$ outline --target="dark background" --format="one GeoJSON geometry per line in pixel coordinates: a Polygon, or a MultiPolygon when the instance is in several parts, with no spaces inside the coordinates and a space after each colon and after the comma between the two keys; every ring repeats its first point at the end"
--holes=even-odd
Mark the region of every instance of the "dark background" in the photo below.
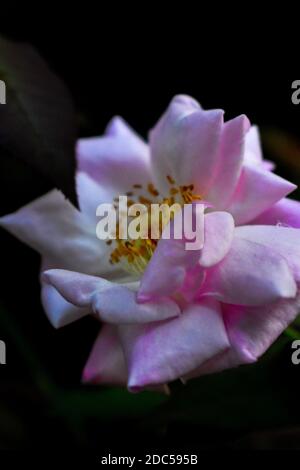
{"type": "MultiPolygon", "coordinates": [[[[137,442],[145,447],[182,446],[190,449],[241,448],[300,448],[299,376],[300,368],[291,365],[290,338],[284,335],[260,364],[195,381],[186,388],[179,384],[173,384],[171,400],[145,393],[135,396],[116,390],[80,385],[81,372],[98,329],[97,323],[90,317],[57,331],[52,328],[42,310],[39,300],[39,256],[1,230],[1,279],[0,296],[1,308],[0,337],[7,343],[7,366],[0,366],[0,448],[23,449],[50,446],[54,448],[75,446],[100,450],[137,442]]],[[[50,21],[47,27],[3,24],[0,33],[12,39],[31,42],[71,90],[78,114],[78,136],[101,135],[109,119],[118,113],[145,137],[174,94],[183,93],[192,95],[206,108],[225,108],[227,119],[243,113],[263,129],[266,156],[276,161],[279,173],[297,184],[300,180],[300,154],[299,137],[300,107],[291,103],[291,83],[298,77],[282,78],[276,73],[262,75],[251,52],[247,50],[247,63],[236,63],[234,69],[223,59],[231,50],[221,45],[209,53],[206,44],[190,34],[183,43],[180,30],[174,35],[165,34],[163,40],[157,37],[155,24],[148,33],[140,21],[137,28],[131,28],[119,18],[120,25],[112,23],[103,33],[103,17],[100,23],[58,26],[50,21]]],[[[0,215],[14,210],[43,192],[45,182],[23,179],[23,169],[15,162],[6,174],[0,164],[0,215]]]]}

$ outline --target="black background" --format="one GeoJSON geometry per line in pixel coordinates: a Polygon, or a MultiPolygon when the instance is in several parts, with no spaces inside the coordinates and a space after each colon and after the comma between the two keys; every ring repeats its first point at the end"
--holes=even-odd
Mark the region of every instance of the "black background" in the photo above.
{"type": "MultiPolygon", "coordinates": [[[[264,54],[264,69],[257,61],[252,48],[242,51],[242,44],[233,50],[225,37],[214,45],[210,44],[210,36],[198,36],[195,27],[185,22],[186,31],[179,24],[172,32],[168,30],[158,36],[157,25],[145,26],[144,21],[147,8],[140,19],[129,24],[118,10],[118,21],[113,17],[99,16],[91,21],[85,17],[75,23],[71,20],[58,24],[45,16],[44,20],[28,25],[26,18],[18,23],[4,22],[1,27],[1,33],[12,39],[26,41],[34,45],[71,90],[78,113],[78,135],[84,136],[101,134],[109,120],[116,114],[121,115],[144,137],[176,93],[192,94],[205,108],[224,108],[228,119],[238,114],[245,114],[262,128],[278,128],[297,138],[299,134],[300,108],[291,103],[291,82],[298,77],[282,78],[274,70],[280,70],[280,64],[267,75],[269,56],[264,54]]],[[[42,368],[48,371],[57,385],[63,388],[73,389],[79,386],[81,372],[98,329],[93,320],[88,318],[57,331],[52,328],[42,311],[39,301],[39,256],[1,230],[1,302],[11,315],[11,323],[0,325],[0,337],[7,342],[7,366],[0,368],[0,398],[3,410],[8,412],[7,425],[0,427],[0,447],[23,448],[51,445],[55,447],[73,445],[76,440],[61,424],[60,416],[49,416],[44,398],[33,385],[35,381],[24,353],[29,344],[42,368]],[[11,333],[15,328],[26,341],[25,346],[11,333]]],[[[187,426],[180,428],[175,423],[166,435],[160,430],[154,435],[145,431],[141,438],[135,424],[128,419],[101,429],[101,423],[92,423],[87,435],[89,445],[97,447],[100,440],[111,445],[138,438],[143,441],[144,446],[170,444],[189,446],[193,443],[208,448],[225,447],[244,435],[233,431],[207,427],[197,428],[187,426]]],[[[35,196],[35,188],[12,183],[12,178],[2,173],[0,191],[1,215],[17,208],[35,196]]],[[[286,366],[290,352],[287,348],[278,365],[281,377],[292,377],[297,384],[296,370],[286,366]]],[[[278,161],[278,172],[297,183],[300,175],[282,161],[278,161]]],[[[283,437],[284,444],[295,441],[294,435],[291,439],[283,437]]],[[[43,193],[43,182],[39,181],[38,193],[43,193]]],[[[16,165],[15,172],[23,171],[16,165]]]]}

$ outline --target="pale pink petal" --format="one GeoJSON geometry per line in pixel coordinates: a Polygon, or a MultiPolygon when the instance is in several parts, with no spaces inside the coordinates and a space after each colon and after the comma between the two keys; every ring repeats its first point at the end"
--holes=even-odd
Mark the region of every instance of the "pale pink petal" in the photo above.
{"type": "Polygon", "coordinates": [[[295,185],[272,173],[255,166],[245,164],[236,190],[232,200],[227,209],[233,215],[236,225],[242,225],[251,221],[268,209],[274,204],[291,192],[296,189],[295,185]]]}
{"type": "Polygon", "coordinates": [[[203,280],[203,272],[194,269],[199,261],[201,266],[206,268],[218,263],[222,260],[229,251],[233,236],[234,228],[234,222],[232,217],[229,213],[221,212],[215,212],[204,215],[204,246],[202,250],[186,250],[185,239],[181,240],[171,239],[167,240],[161,239],[143,275],[138,295],[138,300],[143,301],[152,297],[170,295],[177,291],[184,285],[185,296],[189,295],[189,286],[193,292],[197,287],[194,283],[198,283],[198,290],[203,280]],[[191,282],[193,276],[195,282],[191,282]],[[195,275],[191,276],[192,271],[195,275]]]}
{"type": "Polygon", "coordinates": [[[69,324],[91,313],[91,309],[84,307],[78,307],[66,301],[54,287],[48,284],[42,283],[41,294],[41,298],[44,309],[48,318],[50,322],[55,328],[59,328],[69,324]]]}
{"type": "Polygon", "coordinates": [[[201,286],[204,282],[206,275],[206,270],[198,264],[196,266],[191,268],[187,270],[182,286],[180,288],[176,297],[180,303],[180,298],[182,302],[190,302],[194,300],[201,286]]]}
{"type": "Polygon", "coordinates": [[[114,116],[110,121],[107,126],[105,130],[105,135],[113,137],[126,137],[129,139],[136,140],[136,145],[139,146],[144,147],[144,143],[140,136],[135,132],[121,116],[114,116]]]}
{"type": "Polygon", "coordinates": [[[265,160],[263,160],[262,164],[262,168],[267,171],[273,171],[276,167],[275,163],[271,161],[265,160]]]}
{"type": "Polygon", "coordinates": [[[69,302],[79,307],[84,307],[89,308],[94,313],[103,321],[110,323],[141,323],[161,320],[172,317],[177,316],[180,312],[179,308],[175,302],[169,299],[162,299],[158,302],[149,302],[145,304],[138,304],[136,300],[136,292],[122,285],[116,284],[101,278],[63,270],[50,270],[43,273],[42,278],[43,282],[51,285],[56,288],[61,295],[69,302]]]}
{"type": "Polygon", "coordinates": [[[291,300],[282,300],[269,305],[257,308],[250,307],[244,308],[241,307],[225,306],[224,315],[227,330],[230,337],[230,341],[235,350],[239,353],[240,357],[246,356],[251,357],[255,360],[263,354],[296,317],[299,313],[300,301],[299,293],[296,298],[291,300]]]}
{"type": "Polygon", "coordinates": [[[251,364],[257,360],[252,357],[240,357],[239,353],[232,347],[230,347],[225,351],[213,357],[204,363],[198,368],[195,369],[184,376],[182,378],[184,382],[194,378],[197,378],[204,375],[208,375],[216,373],[242,365],[251,364]]]}
{"type": "Polygon", "coordinates": [[[84,383],[105,384],[122,386],[126,386],[127,380],[127,370],[124,355],[118,334],[117,327],[107,324],[105,324],[102,328],[94,344],[87,362],[84,368],[82,379],[84,383]]]}
{"type": "Polygon", "coordinates": [[[218,157],[218,149],[223,121],[223,111],[219,110],[203,111],[197,102],[188,96],[181,95],[174,98],[165,113],[150,133],[151,160],[154,174],[154,180],[156,184],[163,193],[168,193],[167,175],[171,176],[175,181],[177,185],[185,185],[194,184],[196,192],[204,196],[211,184],[214,174],[218,157]]]}
{"type": "Polygon", "coordinates": [[[113,204],[113,200],[115,196],[114,191],[110,188],[106,188],[101,186],[93,179],[86,173],[82,172],[77,172],[76,177],[76,186],[80,209],[80,210],[90,218],[93,225],[95,232],[96,230],[96,225],[99,220],[96,216],[96,210],[99,205],[104,203],[113,204]]]}
{"type": "Polygon", "coordinates": [[[227,349],[229,345],[219,304],[213,300],[207,300],[201,303],[188,305],[185,311],[177,318],[158,323],[146,324],[142,326],[133,325],[120,328],[120,335],[124,350],[129,373],[129,379],[128,386],[131,391],[137,391],[151,384],[159,384],[171,381],[193,370],[211,357],[227,349]]]}
{"type": "Polygon", "coordinates": [[[275,166],[273,162],[263,159],[263,156],[260,137],[259,130],[257,126],[252,126],[246,136],[245,147],[245,157],[244,159],[245,163],[251,164],[255,166],[261,167],[266,170],[270,171],[274,170],[275,166]]]}
{"type": "Polygon", "coordinates": [[[120,118],[115,118],[109,125],[106,135],[101,137],[80,139],[77,144],[77,152],[78,166],[79,170],[87,173],[98,182],[101,186],[114,190],[116,196],[129,191],[133,184],[143,184],[147,183],[151,180],[149,169],[149,149],[145,142],[120,118]]]}
{"type": "Polygon", "coordinates": [[[201,366],[185,376],[185,380],[203,375],[219,372],[223,370],[254,362],[263,354],[297,316],[300,309],[300,295],[298,294],[296,298],[291,300],[282,300],[266,306],[256,307],[243,307],[228,305],[223,305],[223,311],[225,324],[231,347],[224,352],[215,356],[201,366]]]}
{"type": "MultiPolygon", "coordinates": [[[[165,229],[150,260],[142,277],[140,287],[138,293],[138,300],[142,302],[152,297],[167,296],[176,292],[183,284],[188,270],[190,270],[198,264],[201,249],[203,244],[198,249],[188,250],[186,247],[186,241],[183,231],[184,225],[180,223],[184,220],[184,210],[176,214],[174,218],[165,229]],[[178,233],[183,238],[179,239],[174,238],[175,226],[179,227],[178,233]],[[170,229],[170,238],[165,240],[164,235],[170,229]]],[[[193,207],[189,206],[192,210],[193,221],[197,221],[201,225],[196,229],[203,232],[203,216],[204,206],[196,204],[193,207]],[[197,213],[201,218],[194,219],[197,213]]]]}
{"type": "Polygon", "coordinates": [[[245,140],[250,124],[246,116],[242,115],[229,121],[224,124],[221,136],[216,173],[211,188],[205,198],[212,203],[214,207],[221,209],[225,209],[230,201],[232,197],[241,173],[244,156],[245,144],[245,140]]]}
{"type": "Polygon", "coordinates": [[[0,218],[0,225],[22,241],[40,253],[47,261],[51,263],[51,267],[55,267],[81,271],[82,273],[109,275],[116,269],[109,264],[109,257],[106,244],[96,237],[95,227],[90,219],[72,206],[59,191],[54,190],[44,196],[23,207],[16,212],[0,218]]]}
{"type": "Polygon", "coordinates": [[[247,133],[245,143],[245,162],[255,164],[259,166],[262,164],[263,160],[261,145],[261,141],[258,126],[253,125],[247,133]]]}
{"type": "Polygon", "coordinates": [[[274,162],[263,159],[263,155],[262,151],[261,140],[259,130],[257,126],[252,126],[246,136],[245,149],[245,162],[256,166],[261,167],[268,171],[274,170],[275,166],[274,162]]]}
{"type": "Polygon", "coordinates": [[[191,251],[185,251],[183,240],[165,240],[161,239],[142,277],[138,297],[139,301],[144,301],[152,297],[158,297],[172,294],[176,292],[183,284],[188,269],[190,269],[195,266],[199,257],[199,252],[191,251]]]}
{"type": "Polygon", "coordinates": [[[300,228],[300,202],[291,199],[285,198],[278,202],[273,206],[251,222],[251,224],[256,225],[281,225],[289,227],[300,228]]]}
{"type": "Polygon", "coordinates": [[[237,227],[235,233],[238,238],[252,242],[260,243],[264,247],[266,251],[270,248],[283,257],[287,262],[297,282],[300,282],[300,229],[277,226],[249,225],[251,226],[237,227]]]}
{"type": "Polygon", "coordinates": [[[233,304],[254,306],[267,304],[281,298],[291,298],[295,297],[297,288],[291,271],[285,259],[273,249],[255,242],[235,237],[230,250],[226,257],[215,267],[210,269],[207,274],[204,284],[201,289],[201,292],[206,295],[211,295],[223,302],[233,304]]]}
{"type": "Polygon", "coordinates": [[[234,220],[230,213],[222,212],[213,212],[205,215],[204,222],[204,232],[205,236],[204,245],[200,255],[200,265],[206,268],[210,267],[220,262],[225,257],[229,250],[232,242],[234,231],[234,220]]]}

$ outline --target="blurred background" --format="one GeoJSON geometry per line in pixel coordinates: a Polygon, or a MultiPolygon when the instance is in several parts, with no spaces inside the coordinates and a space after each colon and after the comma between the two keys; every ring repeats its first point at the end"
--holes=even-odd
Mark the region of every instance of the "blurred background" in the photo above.
{"type": "MultiPolygon", "coordinates": [[[[80,384],[81,372],[98,331],[98,324],[90,317],[57,331],[53,329],[42,310],[39,298],[39,256],[1,229],[0,338],[7,344],[7,366],[0,366],[0,449],[16,449],[72,447],[88,449],[110,448],[138,442],[147,449],[171,446],[193,450],[208,449],[231,449],[300,448],[300,415],[299,402],[300,368],[291,364],[291,341],[299,336],[297,324],[279,339],[273,347],[258,364],[193,381],[186,386],[175,382],[171,387],[171,397],[145,392],[134,396],[123,390],[80,384]]],[[[46,28],[2,26],[0,33],[8,38],[31,43],[71,91],[77,110],[78,136],[101,135],[108,121],[117,114],[125,118],[130,125],[145,137],[174,95],[180,93],[191,94],[206,108],[224,108],[228,119],[243,113],[261,128],[265,157],[276,162],[278,173],[296,184],[300,184],[300,106],[293,106],[291,84],[298,76],[283,79],[275,74],[268,78],[253,70],[233,69],[223,66],[217,55],[211,57],[208,65],[202,46],[191,48],[167,35],[163,43],[155,42],[155,28],[148,45],[141,50],[138,30],[127,31],[125,25],[116,33],[117,26],[104,35],[94,24],[83,30],[69,24],[66,30],[53,24],[46,28]]],[[[13,211],[49,189],[46,182],[17,161],[9,161],[0,158],[0,216],[13,211]]],[[[299,199],[299,190],[293,197],[299,199]]]]}

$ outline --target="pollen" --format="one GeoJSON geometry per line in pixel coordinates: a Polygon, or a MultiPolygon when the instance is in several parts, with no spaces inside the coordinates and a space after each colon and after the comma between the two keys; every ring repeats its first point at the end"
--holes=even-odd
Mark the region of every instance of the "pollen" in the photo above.
{"type": "Polygon", "coordinates": [[[166,177],[168,182],[173,185],[174,183],[175,185],[175,181],[170,175],[166,175],[168,176],[166,177]]]}
{"type": "Polygon", "coordinates": [[[134,184],[130,190],[125,194],[131,198],[127,200],[127,209],[137,202],[146,205],[147,211],[144,215],[150,222],[148,226],[147,233],[137,239],[125,239],[121,237],[119,231],[121,213],[119,209],[119,221],[117,224],[116,239],[107,241],[107,245],[113,244],[113,248],[110,254],[110,264],[119,264],[125,271],[138,277],[144,272],[156,248],[160,237],[165,226],[174,217],[175,211],[171,210],[175,203],[180,207],[195,201],[201,200],[201,196],[194,193],[194,185],[177,186],[173,177],[167,174],[166,179],[170,186],[169,192],[169,196],[158,199],[160,194],[151,181],[145,188],[140,184],[134,184]],[[161,217],[157,225],[158,238],[151,238],[152,233],[151,204],[163,204],[170,207],[170,215],[167,219],[161,217]]]}
{"type": "Polygon", "coordinates": [[[139,196],[138,201],[142,204],[147,205],[145,206],[149,206],[154,202],[149,199],[143,196],[139,196]]]}
{"type": "Polygon", "coordinates": [[[175,195],[179,193],[179,190],[177,188],[173,187],[169,190],[170,195],[175,195]]]}
{"type": "Polygon", "coordinates": [[[150,184],[149,182],[147,189],[148,187],[148,191],[151,195],[156,197],[159,196],[159,192],[158,191],[151,182],[150,184]]]}

